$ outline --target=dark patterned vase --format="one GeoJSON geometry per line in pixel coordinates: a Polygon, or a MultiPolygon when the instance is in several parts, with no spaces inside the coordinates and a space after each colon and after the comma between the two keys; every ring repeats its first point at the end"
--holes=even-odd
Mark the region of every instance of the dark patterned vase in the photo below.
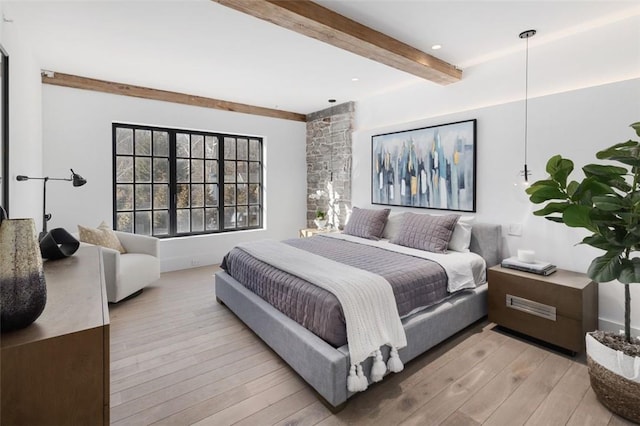
{"type": "Polygon", "coordinates": [[[46,288],[43,268],[43,264],[33,219],[6,219],[0,222],[0,325],[3,332],[26,327],[37,319],[44,309],[46,302],[46,288]]]}

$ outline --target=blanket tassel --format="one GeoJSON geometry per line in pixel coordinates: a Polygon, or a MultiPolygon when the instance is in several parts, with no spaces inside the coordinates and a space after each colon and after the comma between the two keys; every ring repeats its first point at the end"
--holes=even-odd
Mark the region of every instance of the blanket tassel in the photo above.
{"type": "Polygon", "coordinates": [[[391,348],[390,356],[388,360],[387,365],[388,369],[392,372],[397,373],[401,372],[404,368],[404,366],[402,362],[399,357],[397,349],[394,347],[391,348]]]}
{"type": "Polygon", "coordinates": [[[356,368],[355,364],[352,364],[350,370],[349,375],[347,381],[347,387],[350,392],[358,392],[359,390],[360,384],[358,378],[356,374],[356,368]]]}
{"type": "Polygon", "coordinates": [[[371,374],[370,374],[372,382],[378,382],[382,380],[387,370],[387,367],[383,361],[382,354],[380,350],[376,350],[374,356],[374,361],[371,370],[371,374]]]}
{"type": "Polygon", "coordinates": [[[359,387],[359,391],[365,391],[368,387],[368,381],[366,377],[365,375],[364,377],[363,370],[361,364],[357,364],[357,373],[360,389],[359,387]]]}

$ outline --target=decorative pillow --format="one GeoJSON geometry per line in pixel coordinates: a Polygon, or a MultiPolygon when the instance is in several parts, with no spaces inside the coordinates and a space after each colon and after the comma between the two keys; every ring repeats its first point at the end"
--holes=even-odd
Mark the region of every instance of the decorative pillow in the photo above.
{"type": "Polygon", "coordinates": [[[361,209],[354,207],[350,216],[349,220],[345,226],[343,232],[346,234],[374,240],[379,240],[382,236],[385,225],[391,209],[381,209],[377,210],[365,209],[361,209]]]}
{"type": "Polygon", "coordinates": [[[389,239],[389,240],[393,239],[398,232],[402,223],[404,217],[404,213],[399,213],[395,214],[390,214],[387,220],[383,233],[382,238],[389,239]]]}
{"type": "Polygon", "coordinates": [[[471,222],[474,220],[474,216],[461,216],[456,224],[450,242],[449,240],[448,249],[459,252],[469,252],[471,236],[472,226],[471,222]]]}
{"type": "Polygon", "coordinates": [[[460,216],[458,215],[433,216],[424,214],[405,213],[403,221],[400,230],[395,237],[390,241],[392,243],[409,247],[437,253],[446,253],[447,248],[455,226],[460,216]]]}
{"type": "Polygon", "coordinates": [[[112,249],[117,250],[121,253],[126,253],[126,251],[120,242],[114,231],[103,221],[97,228],[86,227],[79,225],[78,226],[80,241],[112,249]]]}

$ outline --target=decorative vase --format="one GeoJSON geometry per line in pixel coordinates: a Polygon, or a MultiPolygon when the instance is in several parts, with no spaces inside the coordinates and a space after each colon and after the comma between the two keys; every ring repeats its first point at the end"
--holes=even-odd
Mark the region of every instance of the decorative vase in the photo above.
{"type": "Polygon", "coordinates": [[[609,347],[596,339],[588,332],[586,338],[587,364],[592,388],[599,401],[611,411],[636,423],[640,423],[640,357],[632,357],[609,347]]]}
{"type": "Polygon", "coordinates": [[[326,228],[327,220],[325,219],[315,219],[314,222],[317,228],[321,230],[326,228]]]}
{"type": "Polygon", "coordinates": [[[44,309],[46,302],[46,288],[43,267],[43,263],[36,234],[34,219],[5,219],[0,224],[0,323],[2,331],[8,331],[26,327],[37,319],[44,309]]]}

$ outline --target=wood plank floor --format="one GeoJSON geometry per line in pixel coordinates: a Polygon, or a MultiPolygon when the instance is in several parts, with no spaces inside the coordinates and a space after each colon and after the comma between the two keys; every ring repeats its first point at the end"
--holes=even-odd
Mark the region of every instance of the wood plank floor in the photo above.
{"type": "Polygon", "coordinates": [[[110,306],[111,326],[111,423],[118,425],[186,425],[190,424],[207,425],[397,425],[630,425],[626,420],[612,414],[598,402],[590,387],[584,358],[574,359],[502,332],[486,321],[481,321],[464,330],[430,351],[407,364],[403,372],[390,375],[367,391],[352,398],[344,410],[334,415],[323,405],[310,387],[238,319],[226,308],[216,303],[213,282],[214,266],[162,274],[161,280],[134,299],[110,306]]]}

